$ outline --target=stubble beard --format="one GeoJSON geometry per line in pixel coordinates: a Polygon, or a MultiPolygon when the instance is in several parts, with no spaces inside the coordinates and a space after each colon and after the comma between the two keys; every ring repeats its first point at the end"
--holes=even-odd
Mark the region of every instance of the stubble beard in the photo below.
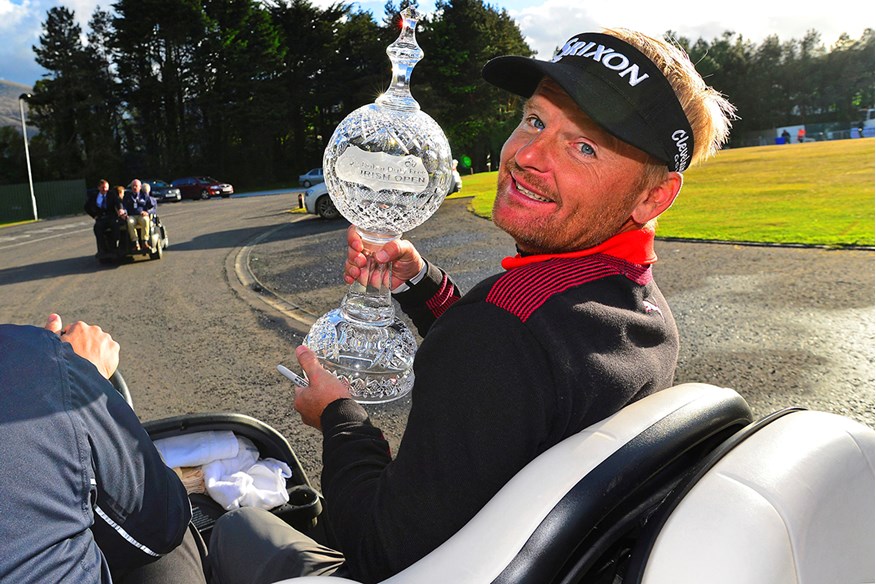
{"type": "MultiPolygon", "coordinates": [[[[554,224],[552,216],[526,219],[519,216],[507,221],[495,212],[504,194],[497,196],[493,209],[493,222],[514,239],[519,249],[524,252],[540,254],[572,252],[596,246],[618,233],[631,222],[632,203],[640,193],[636,192],[628,195],[610,205],[602,205],[590,214],[583,210],[578,210],[560,224],[554,224]]],[[[510,172],[512,168],[520,172],[512,163],[506,165],[504,173],[500,171],[497,187],[499,193],[506,193],[513,179],[510,172]]],[[[530,177],[526,179],[536,188],[541,187],[540,183],[530,177]]]]}

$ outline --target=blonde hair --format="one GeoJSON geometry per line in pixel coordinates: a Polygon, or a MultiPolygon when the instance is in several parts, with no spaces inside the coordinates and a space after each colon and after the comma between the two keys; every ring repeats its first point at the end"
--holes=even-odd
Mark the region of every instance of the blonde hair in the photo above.
{"type": "Polygon", "coordinates": [[[650,59],[660,69],[671,85],[690,124],[694,137],[694,148],[691,164],[700,163],[715,154],[726,142],[729,136],[732,120],[737,119],[734,106],[719,92],[706,84],[686,53],[680,47],[665,40],[651,37],[642,33],[622,28],[604,30],[605,34],[618,38],[633,46],[650,59]]]}

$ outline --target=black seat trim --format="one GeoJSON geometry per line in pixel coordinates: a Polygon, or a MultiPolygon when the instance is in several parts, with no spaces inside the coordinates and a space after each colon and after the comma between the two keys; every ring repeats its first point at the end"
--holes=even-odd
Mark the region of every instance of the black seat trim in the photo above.
{"type": "Polygon", "coordinates": [[[792,413],[807,410],[802,407],[788,407],[768,415],[746,426],[731,436],[697,464],[687,479],[676,488],[668,499],[650,519],[646,528],[637,542],[629,561],[624,579],[624,584],[641,584],[647,563],[659,535],[669,518],[681,502],[699,481],[721,460],[750,437],[778,419],[792,413]]]}
{"type": "Polygon", "coordinates": [[[613,554],[612,547],[628,533],[636,529],[696,462],[752,420],[750,408],[740,395],[732,398],[698,399],[669,414],[620,448],[579,481],[559,502],[536,529],[515,558],[493,582],[497,584],[542,584],[553,582],[591,581],[587,575],[590,570],[599,567],[600,560],[613,554]]]}

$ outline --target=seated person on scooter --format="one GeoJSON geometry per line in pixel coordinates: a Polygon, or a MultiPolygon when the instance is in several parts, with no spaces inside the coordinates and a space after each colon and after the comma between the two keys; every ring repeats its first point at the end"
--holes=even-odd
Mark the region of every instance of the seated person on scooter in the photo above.
{"type": "MultiPolygon", "coordinates": [[[[518,254],[502,261],[502,269],[463,295],[446,273],[422,257],[409,241],[393,241],[372,252],[378,263],[392,263],[393,295],[424,337],[414,361],[415,378],[408,421],[396,457],[364,407],[351,399],[346,384],[322,367],[315,353],[302,345],[295,353],[311,385],[295,389],[295,406],[304,423],[321,431],[323,439],[321,486],[326,500],[326,541],[314,541],[263,510],[243,509],[227,513],[216,522],[210,545],[211,577],[219,584],[262,584],[300,575],[350,575],[359,582],[378,582],[396,574],[433,551],[472,519],[513,476],[544,451],[637,400],[673,385],[680,339],[671,312],[653,278],[655,219],[671,206],[682,185],[682,171],[712,155],[727,139],[733,108],[719,93],[707,85],[682,50],[665,41],[623,29],[577,35],[563,44],[552,62],[523,57],[499,57],[483,67],[484,80],[524,98],[522,119],[502,147],[492,220],[515,240],[518,254]]],[[[350,227],[345,281],[370,281],[362,238],[350,227]]]]}
{"type": "Polygon", "coordinates": [[[51,314],[44,328],[0,323],[0,501],[0,582],[102,584],[134,582],[205,583],[199,542],[189,527],[192,512],[185,488],[176,474],[166,466],[131,407],[108,381],[119,361],[119,345],[98,327],[77,322],[64,328],[59,315],[51,314]]]}
{"type": "Polygon", "coordinates": [[[89,195],[84,206],[86,212],[96,220],[93,228],[99,253],[111,252],[116,250],[121,232],[119,222],[118,211],[121,201],[109,193],[109,182],[103,178],[98,185],[98,193],[89,195]],[[110,236],[105,232],[111,230],[110,236]]]}
{"type": "Polygon", "coordinates": [[[138,178],[131,182],[131,191],[125,195],[124,204],[128,216],[127,225],[133,251],[141,251],[141,245],[148,250],[153,249],[150,242],[151,214],[157,210],[154,199],[141,189],[141,182],[138,178]],[[141,234],[138,240],[138,228],[141,234]]]}

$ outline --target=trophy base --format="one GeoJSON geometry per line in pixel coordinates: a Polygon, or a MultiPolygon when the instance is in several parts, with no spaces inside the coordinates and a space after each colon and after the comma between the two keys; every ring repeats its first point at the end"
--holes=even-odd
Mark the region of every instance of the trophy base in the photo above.
{"type": "Polygon", "coordinates": [[[410,392],[413,386],[414,376],[412,368],[416,345],[415,338],[406,325],[396,317],[387,325],[375,325],[347,319],[340,307],[327,313],[315,322],[303,343],[316,354],[323,367],[348,384],[351,395],[357,402],[368,404],[384,403],[402,398],[410,392]]]}

